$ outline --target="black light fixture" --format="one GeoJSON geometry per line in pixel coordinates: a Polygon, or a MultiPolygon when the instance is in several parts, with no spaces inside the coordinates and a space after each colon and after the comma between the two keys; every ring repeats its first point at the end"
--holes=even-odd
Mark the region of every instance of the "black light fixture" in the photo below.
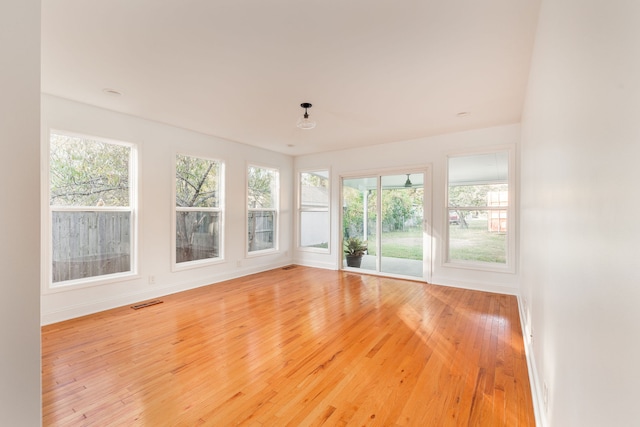
{"type": "Polygon", "coordinates": [[[411,186],[412,188],[412,182],[410,180],[410,174],[407,174],[407,179],[404,185],[404,187],[410,188],[411,186]]]}
{"type": "Polygon", "coordinates": [[[299,105],[306,110],[305,111],[304,116],[300,118],[297,123],[297,127],[301,129],[307,130],[315,128],[316,124],[316,122],[310,119],[307,110],[312,107],[311,103],[306,102],[299,105]]]}

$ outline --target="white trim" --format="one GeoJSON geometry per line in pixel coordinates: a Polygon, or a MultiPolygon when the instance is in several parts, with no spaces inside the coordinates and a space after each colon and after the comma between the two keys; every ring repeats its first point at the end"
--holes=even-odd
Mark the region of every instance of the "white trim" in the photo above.
{"type": "Polygon", "coordinates": [[[327,262],[310,261],[297,259],[294,259],[293,262],[296,265],[304,266],[314,268],[337,271],[340,270],[333,263],[327,262]]]}
{"type": "MultiPolygon", "coordinates": [[[[228,261],[223,258],[219,256],[218,257],[212,258],[199,259],[199,260],[186,261],[179,263],[174,263],[170,271],[175,272],[200,268],[219,264],[223,264],[228,261]]],[[[175,247],[173,251],[175,255],[175,247]]]]}
{"type": "Polygon", "coordinates": [[[543,412],[544,405],[543,392],[539,375],[536,367],[535,354],[532,345],[531,334],[526,326],[524,305],[521,296],[517,295],[518,306],[523,337],[525,353],[531,390],[533,405],[535,420],[537,426],[544,427],[548,427],[548,422],[543,412]]]}
{"type": "Polygon", "coordinates": [[[259,257],[274,254],[276,254],[280,252],[278,248],[267,248],[265,249],[257,250],[249,252],[246,253],[246,259],[256,258],[259,257]]]}
{"type": "Polygon", "coordinates": [[[518,295],[519,289],[517,286],[503,285],[499,285],[482,281],[465,280],[461,280],[446,278],[442,278],[435,276],[430,284],[450,287],[471,290],[503,294],[506,295],[518,295]]]}
{"type": "Polygon", "coordinates": [[[131,207],[127,207],[93,206],[64,206],[50,205],[49,208],[58,212],[131,212],[131,207]]]}
{"type": "Polygon", "coordinates": [[[52,230],[50,204],[50,161],[51,157],[50,136],[54,130],[49,127],[42,126],[41,133],[41,174],[40,179],[41,207],[40,222],[41,226],[40,243],[40,288],[43,295],[49,293],[50,289],[52,272],[51,266],[52,262],[52,241],[51,236],[52,230]]]}
{"type": "Polygon", "coordinates": [[[70,319],[111,309],[125,306],[149,299],[154,298],[161,298],[172,294],[218,283],[229,280],[270,270],[287,266],[291,264],[290,262],[276,262],[253,267],[245,268],[231,272],[226,272],[221,274],[209,275],[204,278],[174,284],[170,286],[157,286],[151,289],[127,293],[122,293],[97,300],[95,299],[87,303],[74,304],[61,309],[48,312],[43,312],[41,316],[41,325],[46,325],[70,319]]]}
{"type": "MultiPolygon", "coordinates": [[[[303,252],[322,254],[327,255],[325,254],[330,254],[330,249],[331,245],[329,241],[327,248],[311,247],[297,246],[296,250],[303,252]]],[[[301,211],[300,214],[302,213],[301,211]]]]}
{"type": "Polygon", "coordinates": [[[344,178],[351,179],[353,178],[370,177],[370,175],[389,175],[410,173],[411,174],[424,172],[425,168],[429,167],[432,163],[428,163],[426,164],[416,164],[405,166],[381,168],[358,170],[360,171],[343,172],[337,177],[340,181],[344,178]],[[408,171],[403,173],[402,171],[408,171]]]}
{"type": "Polygon", "coordinates": [[[423,272],[423,276],[426,281],[430,282],[433,275],[435,264],[435,244],[436,240],[434,235],[433,214],[433,165],[430,163],[425,165],[426,169],[424,173],[423,188],[423,272]],[[425,184],[429,181],[429,185],[425,184]]]}
{"type": "Polygon", "coordinates": [[[43,295],[55,294],[61,292],[69,291],[105,285],[139,279],[141,277],[140,274],[132,272],[123,272],[119,273],[115,273],[111,274],[64,281],[59,284],[51,284],[43,290],[43,295]]]}
{"type": "MultiPolygon", "coordinates": [[[[487,262],[477,261],[453,260],[455,261],[445,261],[442,265],[443,268],[451,268],[460,269],[481,271],[501,273],[507,273],[512,274],[514,272],[507,263],[504,264],[487,262]]],[[[442,254],[446,256],[446,253],[442,254]]]]}

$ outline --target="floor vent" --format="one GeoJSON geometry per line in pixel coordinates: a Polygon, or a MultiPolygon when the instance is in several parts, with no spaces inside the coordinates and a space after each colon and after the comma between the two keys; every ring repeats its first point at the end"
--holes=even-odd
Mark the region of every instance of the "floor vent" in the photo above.
{"type": "Polygon", "coordinates": [[[285,270],[290,270],[296,268],[296,265],[288,265],[290,266],[286,266],[281,269],[285,270]]]}
{"type": "Polygon", "coordinates": [[[132,309],[136,310],[150,306],[158,304],[160,304],[164,301],[158,300],[154,300],[152,301],[146,302],[138,304],[131,306],[132,309]]]}

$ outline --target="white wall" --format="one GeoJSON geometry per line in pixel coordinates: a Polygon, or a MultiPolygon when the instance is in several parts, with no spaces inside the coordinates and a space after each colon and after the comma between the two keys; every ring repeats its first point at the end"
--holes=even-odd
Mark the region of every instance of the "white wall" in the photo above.
{"type": "Polygon", "coordinates": [[[331,170],[331,209],[332,217],[331,254],[322,254],[296,250],[295,261],[299,264],[332,269],[339,269],[342,254],[338,221],[341,207],[340,196],[340,176],[355,173],[397,169],[401,171],[409,169],[430,169],[432,182],[431,213],[433,240],[433,273],[429,281],[438,284],[514,294],[519,293],[517,268],[515,273],[500,273],[458,268],[443,265],[442,249],[442,237],[448,222],[448,215],[445,209],[446,163],[448,154],[510,146],[517,150],[520,138],[520,125],[511,125],[484,129],[372,146],[296,157],[294,161],[296,170],[327,169],[331,170]]]}
{"type": "Polygon", "coordinates": [[[0,157],[0,181],[2,185],[2,205],[0,211],[2,230],[0,249],[0,362],[0,426],[36,426],[41,424],[39,276],[39,149],[40,83],[40,0],[23,0],[18,2],[0,2],[0,79],[2,90],[0,101],[0,131],[3,153],[0,157]]]}
{"type": "MultiPolygon", "coordinates": [[[[292,157],[130,116],[121,114],[50,96],[44,95],[42,99],[42,144],[45,149],[50,129],[67,131],[130,142],[138,144],[141,177],[139,207],[139,278],[103,285],[60,291],[49,291],[46,286],[47,278],[43,277],[42,314],[44,324],[103,310],[292,263],[291,217],[293,184],[292,157]],[[226,192],[225,263],[175,272],[171,272],[171,214],[175,201],[171,198],[173,182],[172,165],[176,152],[224,160],[226,168],[226,192]],[[281,181],[280,242],[277,254],[245,258],[246,168],[249,163],[279,168],[281,181]],[[149,275],[155,276],[155,285],[149,285],[149,275]]],[[[43,197],[43,217],[46,222],[48,201],[43,197]]]]}
{"type": "Polygon", "coordinates": [[[542,382],[548,384],[548,404],[542,408],[546,424],[553,426],[631,426],[640,424],[640,308],[640,279],[638,243],[640,239],[640,166],[640,2],[623,0],[600,1],[594,0],[545,1],[542,5],[524,117],[521,157],[521,219],[522,295],[527,324],[533,333],[533,348],[540,400],[544,402],[542,382]]]}

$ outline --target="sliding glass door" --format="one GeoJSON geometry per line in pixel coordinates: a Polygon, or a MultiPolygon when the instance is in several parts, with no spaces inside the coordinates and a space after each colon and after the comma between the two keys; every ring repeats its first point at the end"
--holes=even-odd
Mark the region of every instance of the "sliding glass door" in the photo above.
{"type": "Polygon", "coordinates": [[[425,278],[424,200],[424,172],[413,172],[342,179],[343,233],[343,268],[367,270],[373,272],[417,278],[425,278]]]}

